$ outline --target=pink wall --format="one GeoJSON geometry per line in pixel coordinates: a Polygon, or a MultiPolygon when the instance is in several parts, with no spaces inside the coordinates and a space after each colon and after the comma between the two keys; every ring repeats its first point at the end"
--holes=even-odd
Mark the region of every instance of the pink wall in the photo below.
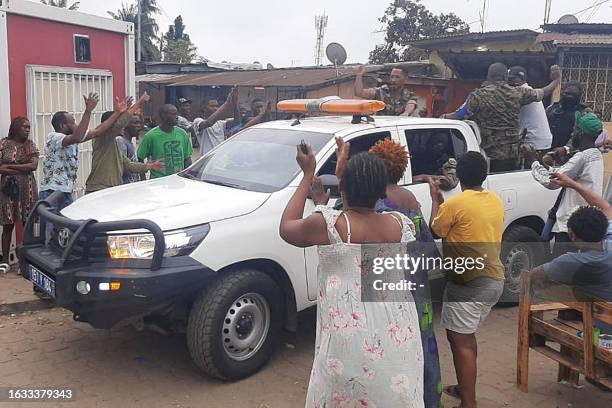
{"type": "Polygon", "coordinates": [[[27,115],[26,96],[26,65],[30,64],[51,66],[110,70],[113,74],[114,96],[122,98],[125,96],[125,35],[117,33],[40,19],[8,14],[7,23],[9,68],[11,103],[11,117],[27,115]],[[73,34],[81,34],[90,36],[92,62],[88,64],[78,64],[74,62],[74,55],[73,34]]]}

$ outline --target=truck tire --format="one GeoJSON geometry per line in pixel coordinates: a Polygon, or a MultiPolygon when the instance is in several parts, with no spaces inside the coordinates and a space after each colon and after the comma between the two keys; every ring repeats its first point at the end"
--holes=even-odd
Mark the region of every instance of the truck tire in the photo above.
{"type": "Polygon", "coordinates": [[[512,226],[504,233],[502,245],[502,253],[501,258],[505,271],[505,281],[504,290],[499,302],[508,305],[514,305],[519,302],[520,286],[520,275],[522,270],[530,270],[537,266],[542,264],[546,258],[545,252],[547,247],[542,241],[539,234],[531,228],[523,226],[512,226]]]}
{"type": "Polygon", "coordinates": [[[281,325],[283,300],[281,289],[269,276],[259,270],[241,269],[224,274],[200,292],[190,310],[187,328],[187,345],[192,358],[196,365],[209,375],[215,378],[228,381],[237,380],[254,374],[268,361],[274,349],[281,325]]]}

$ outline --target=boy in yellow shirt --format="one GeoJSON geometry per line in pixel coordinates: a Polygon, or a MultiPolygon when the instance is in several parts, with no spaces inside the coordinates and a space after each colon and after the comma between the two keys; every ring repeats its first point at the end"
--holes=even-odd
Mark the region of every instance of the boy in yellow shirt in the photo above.
{"type": "Polygon", "coordinates": [[[431,227],[433,232],[443,240],[444,256],[456,260],[463,258],[461,265],[468,259],[473,259],[472,263],[473,267],[461,273],[451,271],[445,290],[441,321],[447,332],[447,337],[451,346],[458,384],[444,389],[447,393],[461,399],[461,408],[476,408],[477,344],[475,334],[479,326],[502,295],[504,283],[504,270],[500,257],[505,208],[502,201],[495,193],[484,189],[482,185],[487,178],[487,164],[485,158],[478,152],[469,152],[458,158],[457,173],[463,192],[445,201],[435,180],[430,181],[432,201],[431,227]]]}

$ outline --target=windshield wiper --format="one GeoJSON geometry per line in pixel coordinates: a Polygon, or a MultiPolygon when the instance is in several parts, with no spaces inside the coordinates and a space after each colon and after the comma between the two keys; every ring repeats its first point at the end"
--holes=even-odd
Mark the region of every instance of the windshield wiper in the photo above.
{"type": "Polygon", "coordinates": [[[205,179],[201,180],[201,181],[212,184],[217,185],[243,190],[247,189],[243,186],[236,184],[225,182],[213,180],[205,179]]]}

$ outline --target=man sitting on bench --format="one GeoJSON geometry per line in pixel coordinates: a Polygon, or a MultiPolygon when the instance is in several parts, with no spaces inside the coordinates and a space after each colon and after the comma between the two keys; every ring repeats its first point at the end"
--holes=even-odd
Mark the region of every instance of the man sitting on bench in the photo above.
{"type": "Polygon", "coordinates": [[[587,295],[594,300],[612,301],[612,274],[609,269],[612,264],[612,213],[612,207],[599,195],[585,188],[580,184],[564,174],[554,173],[551,177],[551,181],[561,187],[570,188],[578,192],[590,206],[581,207],[572,214],[568,221],[568,228],[570,237],[578,252],[569,252],[542,266],[535,268],[531,273],[533,287],[545,288],[554,282],[570,286],[576,291],[587,295]]]}

